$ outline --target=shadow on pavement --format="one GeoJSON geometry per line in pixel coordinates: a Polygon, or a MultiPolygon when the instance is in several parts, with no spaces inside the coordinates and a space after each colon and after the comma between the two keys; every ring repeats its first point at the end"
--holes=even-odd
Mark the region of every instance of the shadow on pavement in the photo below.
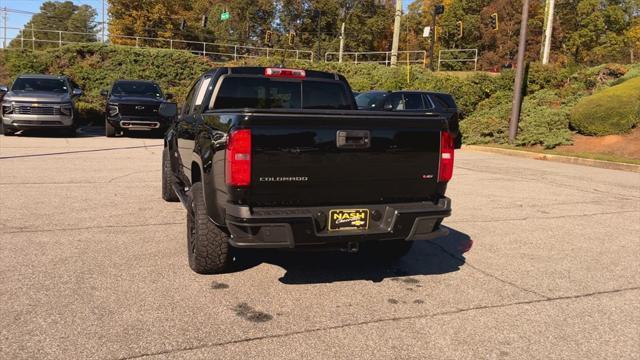
{"type": "Polygon", "coordinates": [[[369,248],[362,245],[360,253],[352,254],[333,251],[317,252],[263,250],[257,251],[239,250],[236,259],[237,263],[236,271],[241,271],[258,265],[262,263],[269,263],[283,268],[287,272],[279,280],[285,284],[303,284],[328,283],[342,281],[364,280],[379,282],[387,278],[406,277],[416,275],[428,275],[443,274],[457,271],[465,262],[464,253],[470,250],[473,241],[467,234],[449,228],[450,232],[448,236],[430,241],[417,241],[407,255],[394,261],[381,259],[369,248]]]}

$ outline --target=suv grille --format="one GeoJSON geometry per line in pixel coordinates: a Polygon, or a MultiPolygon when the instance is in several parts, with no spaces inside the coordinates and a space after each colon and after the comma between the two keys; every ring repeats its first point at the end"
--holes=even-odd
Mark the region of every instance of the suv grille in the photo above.
{"type": "Polygon", "coordinates": [[[15,114],[28,115],[61,115],[60,108],[51,106],[35,106],[19,105],[15,107],[14,112],[15,114]]]}
{"type": "Polygon", "coordinates": [[[126,116],[153,116],[158,114],[159,105],[155,104],[142,105],[126,104],[119,104],[118,106],[120,114],[126,116]]]}

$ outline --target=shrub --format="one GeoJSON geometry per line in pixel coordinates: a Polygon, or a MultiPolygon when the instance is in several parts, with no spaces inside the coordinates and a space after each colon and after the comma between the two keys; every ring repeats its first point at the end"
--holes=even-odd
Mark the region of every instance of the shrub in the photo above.
{"type": "Polygon", "coordinates": [[[640,123],[640,77],[635,77],[620,84],[603,90],[592,95],[581,99],[573,108],[571,119],[571,126],[581,133],[587,135],[604,135],[625,133],[629,131],[640,123]]]}
{"type": "Polygon", "coordinates": [[[522,146],[541,145],[549,149],[561,145],[570,144],[572,135],[569,129],[569,109],[558,96],[557,92],[553,90],[545,89],[525,98],[522,108],[518,132],[515,143],[522,146]]]}
{"type": "MultiPolygon", "coordinates": [[[[556,91],[547,89],[539,91],[524,98],[516,141],[515,145],[542,145],[547,148],[552,148],[558,145],[570,143],[572,134],[568,126],[568,110],[558,96],[556,91]]],[[[464,120],[460,126],[465,142],[471,144],[479,144],[494,143],[503,144],[508,142],[508,137],[510,114],[512,106],[512,96],[510,92],[503,91],[497,93],[490,98],[479,104],[477,110],[468,119],[464,120]]]]}

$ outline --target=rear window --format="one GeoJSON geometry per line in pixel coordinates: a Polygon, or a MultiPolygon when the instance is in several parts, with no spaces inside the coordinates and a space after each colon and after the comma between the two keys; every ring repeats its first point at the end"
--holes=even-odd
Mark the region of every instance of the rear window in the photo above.
{"type": "Polygon", "coordinates": [[[347,96],[346,88],[341,83],[309,80],[297,81],[252,77],[226,77],[223,81],[217,95],[213,108],[218,109],[241,108],[276,109],[351,109],[352,105],[351,98],[347,96]]]}

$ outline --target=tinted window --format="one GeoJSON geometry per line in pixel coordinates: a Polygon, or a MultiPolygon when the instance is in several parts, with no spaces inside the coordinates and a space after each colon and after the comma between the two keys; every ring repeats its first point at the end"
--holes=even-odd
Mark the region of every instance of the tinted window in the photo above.
{"type": "Polygon", "coordinates": [[[347,97],[347,93],[343,84],[334,82],[312,81],[302,81],[303,103],[303,109],[351,109],[351,99],[347,97]]]}
{"type": "Polygon", "coordinates": [[[156,84],[147,82],[138,82],[128,81],[126,82],[116,82],[113,87],[112,94],[116,96],[132,96],[149,97],[158,98],[162,97],[160,89],[156,84]]]}
{"type": "Polygon", "coordinates": [[[446,108],[447,106],[443,104],[437,99],[431,96],[424,94],[423,95],[423,100],[426,108],[430,109],[435,107],[436,106],[443,108],[446,108]]]}
{"type": "Polygon", "coordinates": [[[437,99],[447,105],[444,107],[446,107],[454,109],[458,107],[457,106],[453,97],[453,96],[445,94],[433,94],[435,95],[431,97],[437,99]]]}
{"type": "Polygon", "coordinates": [[[392,111],[393,110],[404,110],[404,106],[403,102],[402,95],[398,93],[395,93],[389,96],[388,96],[385,102],[385,109],[390,103],[392,111]]]}
{"type": "Polygon", "coordinates": [[[404,109],[407,110],[419,110],[424,109],[424,106],[422,100],[421,94],[404,94],[403,99],[404,97],[404,109]]]}
{"type": "Polygon", "coordinates": [[[357,104],[359,108],[371,108],[377,106],[378,102],[382,99],[388,95],[385,93],[364,93],[359,95],[355,98],[357,104]]]}
{"type": "Polygon", "coordinates": [[[385,105],[391,104],[392,110],[396,111],[409,110],[419,110],[423,109],[422,99],[420,94],[409,94],[395,93],[388,97],[385,105]]]}
{"type": "Polygon", "coordinates": [[[200,81],[196,81],[196,82],[192,87],[189,92],[186,98],[184,107],[183,108],[183,114],[188,114],[191,112],[192,104],[193,99],[195,91],[198,87],[200,81]]]}
{"type": "Polygon", "coordinates": [[[59,79],[35,78],[17,78],[12,87],[12,91],[34,91],[55,92],[59,92],[61,93],[68,92],[68,89],[66,81],[59,79]]]}
{"type": "Polygon", "coordinates": [[[240,108],[281,109],[351,109],[351,100],[347,95],[346,89],[342,84],[309,80],[301,81],[292,81],[277,79],[246,77],[227,77],[223,81],[215,100],[214,109],[240,108]]]}

